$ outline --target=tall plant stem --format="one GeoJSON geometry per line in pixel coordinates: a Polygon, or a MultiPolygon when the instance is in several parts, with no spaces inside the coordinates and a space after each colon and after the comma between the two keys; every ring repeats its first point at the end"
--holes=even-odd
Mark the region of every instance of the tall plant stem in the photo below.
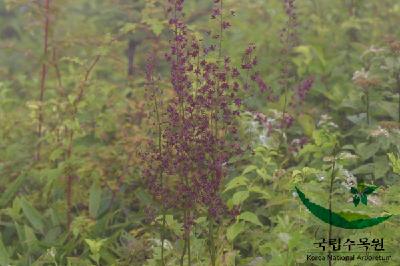
{"type": "Polygon", "coordinates": [[[367,88],[366,93],[366,112],[367,120],[367,124],[370,125],[370,98],[369,91],[367,88]]]}
{"type": "MultiPolygon", "coordinates": [[[[36,160],[39,161],[41,154],[41,141],[42,135],[43,119],[44,121],[43,114],[43,104],[45,88],[47,72],[47,66],[46,61],[44,61],[42,64],[40,80],[40,92],[39,99],[40,105],[39,103],[38,118],[38,126],[37,131],[38,141],[36,151],[36,160]]],[[[47,59],[48,51],[48,46],[49,24],[49,10],[50,0],[45,0],[45,19],[43,27],[44,35],[44,39],[43,52],[44,60],[48,60],[47,59]]]]}
{"type": "MultiPolygon", "coordinates": [[[[209,229],[208,227],[208,246],[210,255],[211,265],[214,266],[216,265],[216,258],[214,238],[213,219],[210,214],[209,216],[208,214],[209,229]]],[[[223,31],[224,27],[223,22],[223,0],[220,0],[220,32],[219,41],[218,62],[222,61],[221,60],[222,54],[222,49],[223,31]]],[[[210,124],[211,132],[213,132],[215,140],[216,139],[218,139],[218,121],[217,116],[218,108],[214,107],[215,120],[211,112],[210,116],[210,124]],[[214,131],[213,128],[213,124],[214,126],[214,131]]],[[[214,164],[215,164],[215,152],[213,155],[213,160],[214,164]]],[[[218,88],[221,89],[221,85],[219,81],[218,84],[218,88]]],[[[217,178],[217,173],[215,173],[215,178],[217,178]]]]}
{"type": "Polygon", "coordinates": [[[213,222],[212,217],[209,216],[209,234],[208,239],[209,237],[209,248],[211,264],[212,266],[216,266],[216,258],[214,241],[213,222]]]}
{"type": "MultiPolygon", "coordinates": [[[[181,256],[180,261],[180,266],[183,266],[184,264],[184,258],[187,250],[189,250],[188,247],[188,241],[186,229],[185,227],[184,232],[184,245],[183,247],[181,256]]],[[[186,224],[187,220],[187,211],[185,208],[184,213],[184,224],[186,224]]]]}
{"type": "Polygon", "coordinates": [[[162,211],[162,221],[161,238],[161,246],[162,244],[161,251],[161,265],[163,266],[165,265],[164,256],[165,237],[166,217],[166,214],[164,205],[163,204],[162,211]]]}
{"type": "Polygon", "coordinates": [[[286,82],[284,89],[284,102],[282,112],[282,134],[284,134],[286,130],[285,129],[285,118],[287,110],[287,101],[288,95],[287,97],[288,91],[288,86],[286,81],[285,84],[286,82]]]}
{"type": "MultiPolygon", "coordinates": [[[[73,181],[73,177],[72,173],[73,172],[69,172],[67,178],[66,182],[66,187],[67,209],[67,230],[69,233],[72,220],[72,199],[73,193],[72,189],[73,181]]],[[[72,143],[74,132],[75,131],[71,130],[69,136],[69,143],[67,151],[67,156],[68,160],[71,157],[72,153],[72,143]]],[[[73,170],[71,169],[68,170],[71,171],[73,170]]]]}
{"type": "MultiPolygon", "coordinates": [[[[77,97],[73,103],[72,119],[75,119],[78,111],[78,104],[82,99],[84,94],[84,90],[87,85],[90,75],[96,64],[97,64],[101,57],[100,55],[97,55],[90,65],[86,71],[83,79],[80,83],[78,89],[78,93],[77,97]]],[[[72,205],[73,183],[73,175],[72,173],[73,169],[69,169],[70,173],[68,173],[66,187],[67,209],[67,229],[70,233],[70,228],[72,221],[72,205]]],[[[68,143],[67,154],[66,158],[67,160],[71,158],[73,151],[73,142],[74,130],[70,128],[70,131],[68,143]]]]}
{"type": "MultiPolygon", "coordinates": [[[[152,87],[154,94],[154,105],[158,130],[158,147],[159,157],[162,158],[162,130],[160,116],[157,98],[156,95],[155,86],[154,88],[154,83],[152,80],[152,87]]],[[[166,219],[166,212],[164,203],[163,194],[161,199],[162,203],[162,216],[161,237],[161,265],[163,266],[165,265],[164,256],[165,233],[166,219]]],[[[161,188],[163,189],[164,184],[163,175],[163,170],[161,167],[160,172],[160,180],[161,188]]]]}
{"type": "MultiPolygon", "coordinates": [[[[336,160],[336,146],[335,144],[334,151],[334,156],[332,166],[332,170],[330,178],[330,182],[329,199],[329,225],[328,240],[329,242],[332,237],[332,203],[333,185],[335,176],[336,160]]],[[[331,260],[327,260],[329,261],[329,266],[333,265],[331,260]]],[[[329,253],[330,254],[331,254],[330,250],[329,253]]]]}
{"type": "Polygon", "coordinates": [[[191,252],[190,237],[190,231],[188,231],[187,234],[187,240],[188,246],[187,244],[188,252],[188,266],[191,266],[191,252]]]}
{"type": "Polygon", "coordinates": [[[399,96],[398,103],[398,121],[400,124],[400,72],[399,72],[397,73],[396,74],[397,88],[398,98],[399,96]]]}
{"type": "Polygon", "coordinates": [[[222,55],[222,46],[223,30],[223,0],[220,0],[220,28],[219,45],[219,53],[218,58],[220,59],[222,55]]]}

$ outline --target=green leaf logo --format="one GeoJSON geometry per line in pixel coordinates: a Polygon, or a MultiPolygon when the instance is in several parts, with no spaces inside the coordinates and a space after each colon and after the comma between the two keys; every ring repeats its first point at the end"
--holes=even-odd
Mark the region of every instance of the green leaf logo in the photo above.
{"type": "Polygon", "coordinates": [[[367,205],[368,201],[368,195],[372,194],[378,187],[374,185],[367,185],[363,183],[359,183],[357,187],[358,188],[352,187],[351,187],[350,191],[353,195],[353,202],[356,207],[357,207],[360,202],[360,200],[362,204],[367,205]]]}
{"type": "MultiPolygon", "coordinates": [[[[302,202],[312,214],[321,220],[327,223],[337,227],[348,229],[360,229],[370,227],[376,225],[385,221],[393,215],[389,215],[378,217],[371,217],[357,213],[350,212],[344,213],[336,213],[317,204],[310,201],[301,190],[296,187],[295,188],[299,197],[302,202]]],[[[353,196],[353,202],[356,206],[360,201],[365,205],[367,195],[363,189],[364,194],[364,198],[359,196],[357,198],[358,203],[356,204],[354,201],[355,198],[353,196]]],[[[373,192],[376,188],[369,193],[369,194],[373,192]]],[[[354,188],[351,190],[355,192],[354,188]]],[[[359,195],[358,190],[357,191],[357,195],[359,195]]],[[[372,189],[370,189],[366,192],[368,192],[372,189]]]]}

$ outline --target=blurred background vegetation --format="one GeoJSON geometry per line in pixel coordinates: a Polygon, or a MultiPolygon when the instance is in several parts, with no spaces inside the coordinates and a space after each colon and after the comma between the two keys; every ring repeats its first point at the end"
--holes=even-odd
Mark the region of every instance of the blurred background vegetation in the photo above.
{"type": "MultiPolygon", "coordinates": [[[[156,53],[160,78],[169,88],[169,67],[163,58],[169,44],[170,34],[164,0],[50,0],[48,9],[45,0],[0,0],[0,265],[160,265],[159,207],[146,190],[141,172],[140,150],[152,134],[148,116],[149,108],[145,96],[145,70],[147,54],[156,53]],[[48,18],[47,47],[44,46],[46,18],[48,18]]],[[[294,190],[296,184],[316,203],[328,206],[330,164],[337,159],[338,170],[335,177],[333,209],[355,211],[376,215],[388,213],[395,215],[386,222],[368,230],[352,230],[333,228],[333,236],[345,238],[383,238],[385,249],[392,252],[393,258],[387,265],[400,265],[399,246],[400,182],[399,137],[400,91],[400,2],[396,0],[300,0],[296,1],[298,43],[287,59],[294,68],[291,78],[298,82],[309,76],[314,77],[314,83],[304,103],[287,108],[294,120],[293,126],[283,132],[274,124],[282,110],[283,96],[279,81],[282,61],[280,33],[287,20],[282,0],[224,0],[224,11],[230,13],[231,28],[223,38],[224,52],[230,55],[233,64],[240,65],[243,52],[248,43],[255,43],[258,62],[258,71],[277,97],[274,101],[254,88],[242,92],[243,106],[239,120],[241,141],[252,150],[235,159],[220,193],[228,206],[240,205],[241,216],[223,219],[216,234],[217,265],[328,265],[307,262],[305,254],[316,247],[312,244],[328,235],[328,225],[321,223],[302,206],[294,190]],[[379,185],[366,206],[353,206],[348,184],[362,182],[379,185]],[[333,157],[331,148],[340,145],[340,151],[333,157]],[[258,120],[265,116],[272,130],[258,120]],[[277,145],[283,135],[286,145],[277,145]]],[[[213,1],[187,0],[184,7],[185,21],[192,32],[200,35],[218,25],[209,22],[213,1]]],[[[180,214],[169,213],[166,218],[167,233],[165,265],[178,265],[182,247],[180,214]]],[[[192,235],[192,265],[211,265],[203,232],[207,225],[206,217],[197,217],[192,235]]],[[[378,262],[356,261],[345,265],[382,265],[378,262]]]]}

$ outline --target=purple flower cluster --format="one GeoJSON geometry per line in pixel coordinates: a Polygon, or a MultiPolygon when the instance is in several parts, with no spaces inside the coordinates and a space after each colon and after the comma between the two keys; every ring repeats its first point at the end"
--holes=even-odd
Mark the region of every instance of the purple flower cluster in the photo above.
{"type": "Polygon", "coordinates": [[[314,82],[314,77],[310,76],[312,77],[310,77],[306,79],[296,87],[296,92],[298,97],[300,101],[304,101],[306,97],[314,82]]]}
{"type": "Polygon", "coordinates": [[[281,126],[284,128],[289,128],[293,125],[294,119],[295,118],[291,115],[287,113],[285,113],[283,117],[283,122],[282,120],[281,126]]]}
{"type": "Polygon", "coordinates": [[[295,106],[300,104],[305,101],[306,97],[308,94],[314,83],[315,78],[312,75],[304,80],[299,84],[295,87],[295,93],[292,98],[291,105],[291,106],[295,106]]]}
{"type": "MultiPolygon", "coordinates": [[[[219,53],[217,61],[209,59],[209,55],[217,49],[221,50],[221,44],[213,44],[207,47],[193,35],[187,27],[183,20],[183,0],[169,0],[168,12],[170,17],[169,23],[173,36],[168,44],[170,48],[165,57],[170,66],[170,81],[174,94],[168,101],[158,121],[162,141],[158,145],[150,141],[147,152],[143,154],[143,174],[147,187],[154,198],[160,200],[165,208],[171,208],[186,211],[184,223],[187,232],[192,226],[194,211],[207,210],[207,215],[216,220],[226,214],[237,214],[237,208],[229,211],[220,196],[221,185],[228,171],[228,161],[234,155],[240,154],[242,150],[238,142],[236,121],[242,102],[239,96],[239,79],[241,74],[239,70],[231,65],[230,58],[219,53]]],[[[222,31],[230,27],[230,23],[222,19],[221,8],[216,5],[212,11],[212,17],[220,16],[219,39],[222,35],[222,31]]],[[[245,56],[251,67],[242,69],[250,69],[257,63],[252,54],[256,47],[250,45],[245,56]]],[[[267,86],[257,74],[253,79],[259,85],[261,90],[266,90],[267,86]]],[[[152,81],[152,72],[154,68],[151,64],[147,67],[146,75],[148,82],[152,81]]],[[[215,0],[215,4],[220,2],[215,0]]]]}
{"type": "Polygon", "coordinates": [[[280,33],[280,39],[282,44],[281,53],[280,63],[282,67],[280,75],[280,83],[282,87],[286,90],[289,88],[292,82],[292,77],[295,73],[294,72],[293,65],[290,61],[289,56],[293,51],[293,48],[297,46],[299,42],[298,38],[297,29],[298,26],[295,3],[295,0],[283,0],[284,9],[287,17],[287,20],[285,25],[282,29],[280,33]]]}

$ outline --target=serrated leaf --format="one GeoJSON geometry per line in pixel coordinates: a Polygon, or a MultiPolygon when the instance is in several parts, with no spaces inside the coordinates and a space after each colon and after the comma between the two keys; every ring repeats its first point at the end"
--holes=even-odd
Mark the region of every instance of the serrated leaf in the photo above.
{"type": "Polygon", "coordinates": [[[237,192],[233,195],[232,200],[233,205],[239,205],[245,201],[249,196],[249,191],[239,191],[237,192]]]}
{"type": "Polygon", "coordinates": [[[85,239],[85,241],[89,247],[90,250],[92,254],[96,254],[99,253],[102,246],[106,240],[106,239],[95,240],[89,239],[85,239]]]}
{"type": "Polygon", "coordinates": [[[258,169],[258,167],[254,165],[250,165],[248,166],[243,170],[242,175],[244,175],[253,171],[254,171],[258,169]]]}
{"type": "Polygon", "coordinates": [[[250,186],[249,192],[260,194],[262,195],[262,198],[267,199],[271,198],[271,195],[263,189],[261,187],[257,186],[252,186],[251,188],[250,186]]]}
{"type": "Polygon", "coordinates": [[[242,212],[238,217],[239,220],[243,220],[254,224],[257,225],[262,226],[262,225],[257,216],[257,215],[251,212],[242,212]]]}
{"type": "Polygon", "coordinates": [[[238,176],[229,181],[224,191],[225,192],[238,187],[242,186],[246,186],[248,184],[248,180],[245,176],[241,175],[243,176],[238,176]]]}
{"type": "Polygon", "coordinates": [[[230,242],[234,241],[235,238],[241,233],[245,230],[245,224],[241,222],[237,222],[228,227],[227,232],[227,238],[230,242]]]}
{"type": "Polygon", "coordinates": [[[263,168],[259,169],[257,169],[256,172],[258,175],[259,176],[265,181],[269,180],[271,177],[267,172],[267,170],[263,168]]]}

